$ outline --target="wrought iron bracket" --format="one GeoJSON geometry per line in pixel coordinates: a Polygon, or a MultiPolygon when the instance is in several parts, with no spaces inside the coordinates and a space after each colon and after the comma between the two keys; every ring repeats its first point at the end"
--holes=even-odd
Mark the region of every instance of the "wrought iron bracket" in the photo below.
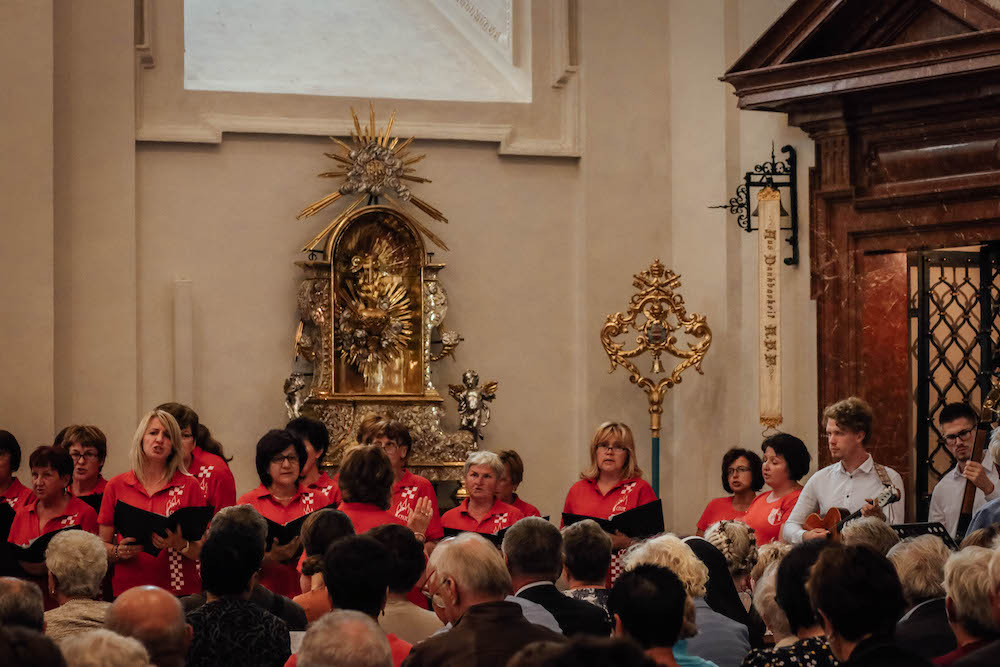
{"type": "Polygon", "coordinates": [[[752,190],[767,187],[779,190],[789,189],[789,225],[780,229],[789,233],[785,240],[791,246],[791,255],[783,259],[786,265],[797,266],[799,261],[796,150],[790,145],[784,145],[780,151],[788,156],[784,161],[776,161],[773,143],[770,161],[755,165],[753,170],[745,173],[743,183],[736,188],[736,196],[730,199],[728,203],[709,207],[727,209],[732,214],[737,215],[737,225],[748,233],[758,230],[753,226],[751,212],[752,190]]]}

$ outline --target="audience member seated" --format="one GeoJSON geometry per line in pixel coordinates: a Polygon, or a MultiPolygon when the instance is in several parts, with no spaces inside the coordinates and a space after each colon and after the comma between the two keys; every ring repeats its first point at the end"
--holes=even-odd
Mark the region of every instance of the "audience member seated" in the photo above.
{"type": "Polygon", "coordinates": [[[191,408],[185,405],[171,402],[160,405],[156,408],[170,413],[178,423],[181,435],[181,446],[184,456],[184,466],[188,473],[196,477],[208,502],[216,512],[224,508],[235,504],[236,498],[235,482],[220,444],[212,439],[208,430],[200,422],[198,414],[191,408]]]}
{"type": "MultiPolygon", "coordinates": [[[[703,538],[692,536],[683,540],[706,566],[709,573],[704,601],[711,609],[746,626],[748,630],[751,647],[762,647],[765,630],[764,623],[754,611],[747,609],[734,584],[725,558],[719,550],[703,538]]],[[[698,644],[697,638],[694,643],[698,644]]]]}
{"type": "Polygon", "coordinates": [[[758,555],[757,561],[751,570],[750,575],[750,579],[751,591],[755,590],[756,583],[770,564],[780,562],[793,546],[786,543],[774,541],[758,547],[757,551],[758,555]]]}
{"type": "Polygon", "coordinates": [[[958,647],[954,651],[934,659],[933,663],[937,665],[951,665],[964,656],[972,653],[990,642],[1000,638],[997,625],[993,619],[990,598],[991,589],[989,574],[989,565],[994,551],[980,547],[969,547],[951,555],[945,566],[944,586],[946,593],[946,606],[949,623],[954,633],[958,647]]]}
{"type": "Polygon", "coordinates": [[[389,511],[391,506],[393,479],[392,465],[386,452],[381,447],[356,447],[345,454],[339,473],[339,486],[343,501],[337,508],[349,517],[357,534],[361,534],[376,526],[386,524],[408,525],[422,542],[425,538],[432,512],[431,502],[425,496],[415,502],[407,519],[399,518],[389,511]]]}
{"type": "Polygon", "coordinates": [[[330,612],[309,627],[295,660],[297,664],[306,667],[348,666],[353,667],[391,667],[393,663],[392,653],[385,633],[369,615],[356,611],[342,610],[330,612]]]}
{"type": "MultiPolygon", "coordinates": [[[[957,667],[996,667],[1000,662],[1000,639],[989,642],[984,646],[961,658],[953,664],[957,667]]],[[[1000,550],[995,550],[991,558],[988,571],[989,590],[989,597],[992,616],[995,626],[1000,627],[1000,550]]]]}
{"type": "Polygon", "coordinates": [[[519,454],[514,450],[503,450],[497,453],[504,467],[504,473],[497,483],[497,499],[519,509],[525,517],[532,516],[541,516],[541,512],[535,506],[528,503],[519,498],[516,492],[518,487],[523,480],[524,470],[524,464],[519,454]]]}
{"type": "MultiPolygon", "coordinates": [[[[609,519],[613,516],[655,501],[656,496],[650,484],[642,479],[643,475],[636,453],[633,433],[627,424],[616,422],[604,422],[597,428],[589,446],[590,466],[580,474],[581,479],[568,490],[562,513],[588,516],[597,519],[609,519]]],[[[613,576],[621,571],[620,564],[625,550],[633,543],[632,539],[619,532],[612,535],[612,564],[607,584],[611,585],[613,576]]]]}
{"type": "Polygon", "coordinates": [[[608,607],[609,590],[606,586],[608,571],[610,566],[612,541],[610,536],[594,521],[588,519],[563,528],[562,532],[563,544],[563,576],[568,588],[563,593],[569,597],[596,605],[604,610],[611,622],[608,607]]]}
{"type": "MultiPolygon", "coordinates": [[[[250,505],[242,504],[223,508],[212,519],[209,529],[209,534],[214,531],[232,531],[253,535],[262,549],[266,549],[268,528],[266,520],[250,505]]],[[[306,629],[307,621],[304,610],[297,604],[288,598],[274,593],[257,582],[249,600],[273,614],[284,621],[291,631],[302,631],[306,629]]],[[[180,598],[185,612],[189,613],[206,603],[205,593],[198,593],[180,598]]]]}
{"type": "Polygon", "coordinates": [[[994,523],[985,527],[967,531],[965,536],[960,543],[960,548],[964,548],[968,546],[977,546],[987,548],[994,548],[997,544],[997,539],[1000,534],[1000,523],[994,523]]]}
{"type": "Polygon", "coordinates": [[[562,540],[559,530],[552,524],[539,517],[529,517],[519,521],[508,529],[503,541],[503,551],[516,596],[530,600],[543,606],[555,617],[565,635],[587,634],[608,637],[611,629],[607,614],[595,605],[565,596],[554,585],[562,570],[562,540]]]}
{"type": "Polygon", "coordinates": [[[13,625],[0,624],[0,665],[8,665],[20,667],[65,667],[66,663],[61,652],[54,642],[39,631],[13,625]]]}
{"type": "Polygon", "coordinates": [[[203,584],[207,593],[207,602],[187,615],[187,619],[193,630],[193,637],[187,657],[187,667],[211,667],[222,664],[240,664],[281,667],[291,654],[288,627],[282,620],[248,600],[265,551],[253,534],[231,531],[213,530],[205,541],[200,558],[203,584]]]}
{"type": "Polygon", "coordinates": [[[765,624],[773,642],[773,648],[753,648],[743,661],[743,667],[754,667],[761,665],[781,664],[785,657],[779,651],[796,643],[799,638],[792,632],[788,619],[776,600],[776,577],[779,563],[775,562],[770,565],[756,582],[753,600],[753,607],[765,624]]]}
{"type": "Polygon", "coordinates": [[[206,505],[206,498],[197,479],[188,474],[184,466],[180,430],[175,419],[167,412],[155,410],[144,416],[134,434],[129,456],[131,470],[108,480],[98,518],[100,536],[106,544],[109,561],[114,564],[112,583],[114,595],[118,596],[132,587],[144,585],[158,586],[178,596],[199,592],[202,585],[196,563],[201,542],[188,542],[179,531],[167,531],[167,536],[152,535],[153,545],[162,550],[155,556],[148,554],[132,538],[116,539],[114,520],[116,503],[121,501],[139,509],[166,515],[184,507],[206,505]]]}
{"type": "Polygon", "coordinates": [[[948,624],[943,584],[945,564],[951,552],[940,539],[930,534],[904,540],[891,549],[887,556],[895,568],[903,589],[907,611],[897,624],[895,631],[896,642],[928,660],[956,649],[955,637],[948,624]]]}
{"type": "Polygon", "coordinates": [[[519,651],[508,663],[508,667],[577,667],[584,664],[590,667],[654,667],[657,663],[646,655],[634,641],[620,638],[600,638],[584,635],[580,635],[570,641],[560,643],[548,642],[536,642],[519,651]]]}
{"type": "Polygon", "coordinates": [[[778,564],[774,581],[776,601],[784,615],[791,633],[797,638],[796,642],[768,650],[751,651],[743,665],[758,667],[781,667],[785,665],[800,665],[804,667],[830,667],[837,665],[837,661],[823,635],[823,630],[812,608],[806,588],[806,583],[811,568],[827,544],[824,540],[813,540],[794,547],[778,564]]]}
{"type": "Polygon", "coordinates": [[[427,588],[443,619],[454,625],[449,631],[432,636],[414,647],[404,664],[411,667],[451,664],[472,667],[501,667],[524,646],[536,641],[565,641],[562,635],[527,621],[517,604],[505,601],[505,597],[512,589],[512,580],[500,553],[486,538],[470,533],[443,540],[431,554],[427,588]]]}
{"type": "Polygon", "coordinates": [[[893,567],[885,557],[867,547],[834,544],[823,550],[811,571],[807,586],[812,604],[819,615],[833,653],[845,667],[913,667],[931,663],[895,644],[892,637],[895,624],[905,607],[902,587],[893,567]]]}
{"type": "Polygon", "coordinates": [[[511,526],[524,516],[514,507],[496,499],[496,486],[499,479],[504,473],[503,463],[495,453],[487,451],[478,451],[470,454],[465,462],[463,474],[468,495],[459,505],[442,515],[442,525],[444,529],[494,534],[511,526]]]}
{"type": "Polygon", "coordinates": [[[703,536],[710,525],[718,521],[740,519],[744,517],[764,484],[761,459],[755,452],[741,448],[732,448],[724,454],[721,467],[721,479],[724,490],[731,495],[713,499],[706,506],[697,524],[697,536],[703,536]]]}
{"type": "Polygon", "coordinates": [[[443,531],[436,493],[432,484],[426,479],[409,471],[406,467],[412,450],[412,440],[410,432],[402,422],[379,420],[372,428],[370,439],[371,445],[382,449],[389,458],[393,474],[390,507],[389,512],[402,521],[407,523],[419,503],[430,516],[430,521],[426,529],[425,542],[431,545],[443,537],[443,531]]]}
{"type": "Polygon", "coordinates": [[[321,421],[305,417],[298,417],[288,422],[285,429],[303,442],[306,454],[306,460],[302,467],[301,474],[301,482],[307,489],[320,491],[328,496],[332,496],[335,485],[332,479],[319,467],[325,456],[329,446],[329,433],[325,424],[321,421]]]}
{"type": "MultiPolygon", "coordinates": [[[[333,609],[358,611],[366,614],[377,622],[385,606],[393,559],[389,551],[373,538],[367,535],[346,536],[334,542],[324,555],[323,576],[333,609]]],[[[391,650],[393,665],[398,667],[409,653],[412,645],[388,632],[387,637],[391,650]]]]}
{"type": "Polygon", "coordinates": [[[183,610],[177,598],[163,589],[153,586],[137,586],[126,591],[113,602],[106,615],[105,628],[124,636],[134,638],[143,644],[149,654],[150,662],[158,667],[184,667],[188,648],[192,640],[192,626],[186,623],[183,610]]]}
{"type": "Polygon", "coordinates": [[[682,660],[674,654],[674,647],[680,640],[685,614],[685,609],[689,599],[684,587],[679,578],[669,568],[652,565],[640,565],[630,570],[618,578],[610,592],[609,607],[614,619],[614,635],[620,637],[627,637],[636,641],[650,658],[660,665],[696,665],[710,666],[714,663],[692,656],[684,656],[682,660]]]}
{"type": "Polygon", "coordinates": [[[847,523],[841,531],[842,543],[848,546],[867,546],[883,556],[887,555],[890,549],[900,542],[898,534],[883,519],[872,516],[868,516],[855,519],[847,523]]]}
{"type": "Polygon", "coordinates": [[[724,520],[712,524],[705,533],[705,539],[719,550],[724,558],[735,587],[745,607],[750,600],[750,574],[757,561],[758,556],[756,538],[754,530],[746,524],[739,521],[724,520]]]}
{"type": "MultiPolygon", "coordinates": [[[[240,497],[239,502],[249,504],[265,518],[278,524],[284,525],[316,510],[331,505],[331,500],[319,490],[307,490],[299,481],[301,466],[306,459],[305,449],[301,440],[284,430],[270,430],[257,442],[255,464],[262,485],[240,497]]],[[[276,539],[267,548],[259,582],[274,593],[291,598],[301,593],[296,561],[301,545],[301,537],[296,537],[283,546],[276,539]]]]}
{"type": "Polygon", "coordinates": [[[103,627],[106,613],[110,603],[95,599],[100,595],[102,583],[108,567],[104,544],[98,536],[82,531],[67,531],[54,537],[47,548],[45,556],[50,593],[60,606],[45,613],[45,633],[57,642],[84,631],[103,627]]]}
{"type": "MultiPolygon", "coordinates": [[[[15,437],[9,432],[5,430],[0,430],[0,502],[5,502],[15,513],[22,508],[33,495],[30,489],[22,484],[14,475],[21,463],[21,449],[15,437]]],[[[10,520],[0,522],[0,576],[22,576],[23,572],[18,563],[8,542],[10,520]]]]}
{"type": "Polygon", "coordinates": [[[760,493],[740,520],[754,529],[758,547],[779,541],[782,527],[793,509],[803,487],[798,481],[809,472],[811,457],[803,442],[794,435],[779,433],[764,439],[761,448],[763,454],[762,473],[763,481],[772,489],[767,493],[760,493]]]}
{"type": "Polygon", "coordinates": [[[133,638],[125,637],[104,629],[92,629],[66,638],[59,644],[66,661],[67,667],[145,667],[150,665],[148,652],[142,644],[133,638]]]}
{"type": "MultiPolygon", "coordinates": [[[[628,551],[625,556],[625,570],[630,570],[642,565],[655,565],[668,568],[678,577],[694,603],[697,634],[691,639],[679,641],[674,647],[674,655],[689,653],[714,663],[720,667],[738,667],[750,649],[749,630],[745,624],[736,621],[712,609],[705,600],[709,578],[709,569],[699,558],[688,544],[671,534],[665,534],[640,543],[628,551]]],[[[705,540],[698,540],[713,549],[705,540]]],[[[732,588],[727,572],[726,579],[732,588]]]]}
{"type": "Polygon", "coordinates": [[[329,595],[323,581],[323,557],[330,545],[340,538],[356,534],[351,522],[344,512],[328,508],[312,513],[303,524],[301,535],[306,558],[302,565],[302,572],[309,580],[301,586],[304,592],[294,598],[294,602],[301,606],[305,613],[308,623],[312,623],[331,610],[329,595]]]}
{"type": "Polygon", "coordinates": [[[415,604],[408,598],[414,589],[423,586],[426,561],[423,547],[410,530],[402,526],[388,524],[371,529],[368,533],[389,551],[393,562],[390,572],[387,601],[379,622],[384,630],[412,644],[422,641],[442,628],[442,624],[433,611],[415,604]]]}
{"type": "Polygon", "coordinates": [[[43,632],[44,628],[44,604],[41,590],[35,582],[9,577],[0,577],[0,627],[20,626],[32,630],[43,632]]]}
{"type": "Polygon", "coordinates": [[[107,443],[105,434],[96,426],[88,425],[76,425],[65,428],[62,446],[69,453],[74,465],[70,492],[74,496],[82,499],[93,507],[98,512],[107,482],[101,473],[107,457],[107,443]]]}

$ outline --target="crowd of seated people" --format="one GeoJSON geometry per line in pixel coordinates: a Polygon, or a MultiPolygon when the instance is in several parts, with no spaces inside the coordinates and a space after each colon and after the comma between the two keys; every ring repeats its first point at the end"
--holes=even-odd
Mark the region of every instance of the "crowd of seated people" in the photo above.
{"type": "MultiPolygon", "coordinates": [[[[322,467],[331,442],[325,425],[303,416],[262,435],[253,452],[260,485],[239,496],[222,447],[190,406],[166,402],[142,417],[128,450],[129,471],[105,479],[108,442],[98,427],[74,424],[25,456],[32,484],[17,480],[23,453],[14,435],[0,430],[0,499],[8,535],[0,550],[0,664],[89,666],[284,665],[677,665],[710,666],[1000,665],[1000,527],[989,522],[970,533],[955,552],[933,534],[902,539],[871,503],[833,539],[804,528],[784,529],[801,498],[822,499],[826,482],[802,485],[812,459],[801,440],[785,433],[764,438],[759,451],[735,448],[722,457],[722,484],[731,495],[710,501],[694,534],[627,534],[610,520],[657,501],[638,464],[634,438],[628,425],[609,421],[598,427],[589,445],[589,464],[566,494],[562,519],[551,520],[516,493],[525,476],[525,462],[515,450],[473,452],[462,469],[465,497],[443,514],[433,485],[407,467],[415,444],[405,424],[377,415],[365,416],[332,477],[322,467]],[[158,527],[137,527],[134,511],[158,527]]],[[[877,465],[864,461],[865,405],[854,398],[825,412],[832,445],[843,450],[842,469],[877,475],[877,465]]],[[[965,464],[963,477],[975,483],[991,465],[965,464]]],[[[964,432],[961,420],[949,432],[959,453],[964,432]]],[[[994,512],[990,487],[980,509],[994,512]]],[[[956,421],[966,413],[954,407],[944,418],[956,421]]],[[[941,493],[936,508],[951,512],[941,493]]]]}

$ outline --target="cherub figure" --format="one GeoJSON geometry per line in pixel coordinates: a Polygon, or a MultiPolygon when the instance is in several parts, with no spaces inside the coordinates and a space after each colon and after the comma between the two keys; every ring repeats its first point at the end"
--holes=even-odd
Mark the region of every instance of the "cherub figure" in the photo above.
{"type": "Polygon", "coordinates": [[[482,429],[487,425],[490,419],[490,412],[487,403],[495,399],[498,382],[494,381],[487,382],[481,389],[479,385],[479,374],[473,370],[467,370],[462,377],[463,385],[449,385],[449,393],[458,403],[458,410],[460,417],[460,429],[471,431],[475,439],[483,439],[482,429]]]}

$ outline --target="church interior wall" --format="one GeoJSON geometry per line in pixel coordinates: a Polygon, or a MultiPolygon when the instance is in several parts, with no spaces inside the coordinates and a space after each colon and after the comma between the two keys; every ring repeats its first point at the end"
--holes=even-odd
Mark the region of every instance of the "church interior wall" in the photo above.
{"type": "MultiPolygon", "coordinates": [[[[521,495],[556,517],[566,490],[587,463],[587,445],[595,427],[606,419],[632,424],[644,469],[649,470],[649,420],[645,398],[620,369],[611,375],[598,335],[606,315],[626,308],[633,275],[658,258],[680,275],[687,309],[707,316],[714,338],[700,377],[691,369],[665,399],[660,485],[670,527],[689,533],[708,498],[719,495],[718,460],[729,446],[760,447],[756,383],[756,237],[737,228],[734,215],[707,206],[728,202],[747,169],[769,157],[770,143],[795,145],[800,157],[800,266],[783,268],[784,427],[816,450],[816,312],[809,298],[807,173],[812,143],[780,115],[738,112],[732,90],[716,78],[768,26],[788,2],[579,2],[582,158],[501,156],[494,142],[420,140],[417,149],[428,154],[420,173],[434,181],[414,188],[449,217],[450,225],[431,223],[452,250],[435,254],[451,301],[446,323],[465,337],[454,359],[436,364],[436,384],[443,392],[467,367],[501,383],[484,448],[517,448],[527,463],[521,495]]],[[[129,3],[122,0],[87,13],[67,2],[55,6],[54,138],[37,150],[55,155],[54,242],[33,226],[14,265],[21,290],[10,303],[32,305],[31,288],[48,293],[33,315],[52,311],[54,324],[41,324],[33,340],[5,332],[3,375],[16,378],[22,397],[5,388],[2,422],[28,449],[47,440],[54,427],[79,421],[96,423],[109,434],[108,475],[124,471],[134,424],[153,405],[185,394],[229,452],[240,491],[257,485],[252,448],[262,432],[285,422],[281,384],[290,369],[300,248],[330,216],[299,223],[294,213],[328,191],[316,174],[326,168],[327,139],[294,135],[226,134],[220,144],[134,142],[135,63],[129,3]],[[175,297],[190,289],[191,330],[175,325],[175,297]],[[29,371],[10,357],[37,356],[29,371]],[[191,381],[177,371],[178,357],[192,369],[191,381]]],[[[447,398],[445,428],[455,428],[454,402],[447,398]]],[[[44,76],[33,104],[45,107],[44,76]]],[[[17,213],[33,211],[26,196],[17,213]]]]}

